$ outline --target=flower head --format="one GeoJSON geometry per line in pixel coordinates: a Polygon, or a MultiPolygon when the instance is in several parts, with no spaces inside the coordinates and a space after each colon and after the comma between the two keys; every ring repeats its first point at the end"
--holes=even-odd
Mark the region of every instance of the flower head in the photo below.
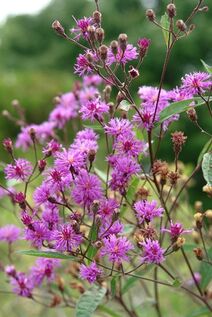
{"type": "Polygon", "coordinates": [[[0,228],[0,239],[1,241],[5,241],[9,243],[11,243],[19,239],[21,230],[17,227],[14,225],[10,224],[0,228]]]}
{"type": "Polygon", "coordinates": [[[123,136],[128,134],[131,133],[132,129],[132,125],[129,120],[126,119],[114,118],[109,121],[109,122],[104,128],[106,133],[113,136],[117,137],[118,136],[123,135],[123,136]]]}
{"type": "Polygon", "coordinates": [[[171,238],[172,242],[173,241],[177,240],[178,237],[183,234],[187,234],[192,232],[192,230],[186,230],[184,229],[182,224],[180,223],[173,223],[171,220],[170,227],[169,229],[163,228],[162,231],[164,232],[168,232],[170,234],[171,238]]]}
{"type": "Polygon", "coordinates": [[[208,89],[211,87],[212,87],[212,83],[210,74],[203,72],[193,72],[195,73],[186,74],[185,77],[182,78],[182,84],[181,89],[184,91],[186,91],[186,93],[191,95],[198,94],[202,94],[208,89]]]}
{"type": "Polygon", "coordinates": [[[143,247],[142,261],[143,263],[147,263],[152,264],[152,263],[159,264],[165,260],[164,255],[165,250],[163,250],[160,246],[159,242],[157,240],[145,239],[147,240],[139,244],[143,247]]]}
{"type": "Polygon", "coordinates": [[[84,18],[76,20],[75,18],[76,26],[70,30],[71,32],[76,34],[75,39],[79,40],[81,36],[86,39],[88,38],[88,34],[87,30],[89,26],[93,24],[93,19],[90,17],[84,17],[84,18]]]}
{"type": "Polygon", "coordinates": [[[37,286],[41,284],[45,277],[48,281],[49,281],[53,280],[54,276],[54,270],[60,265],[60,261],[57,259],[50,259],[44,258],[40,258],[36,260],[35,266],[31,267],[31,272],[30,276],[33,282],[33,284],[37,286]]]}
{"type": "Polygon", "coordinates": [[[102,271],[102,270],[98,268],[95,262],[93,262],[89,266],[85,266],[83,263],[80,267],[80,276],[81,278],[86,280],[90,283],[94,283],[99,276],[101,275],[102,271]]]}
{"type": "Polygon", "coordinates": [[[14,162],[14,164],[8,164],[5,169],[6,178],[9,179],[14,179],[24,181],[26,181],[29,176],[31,175],[32,171],[32,167],[31,163],[24,159],[15,159],[14,162]]]}
{"type": "Polygon", "coordinates": [[[82,240],[82,235],[78,233],[76,233],[72,226],[70,224],[66,223],[61,225],[60,225],[58,229],[54,231],[52,235],[52,239],[55,240],[55,249],[62,252],[67,251],[71,252],[74,248],[78,247],[82,240]]]}
{"type": "Polygon", "coordinates": [[[127,44],[125,51],[123,52],[121,48],[119,47],[118,46],[118,51],[116,55],[115,56],[110,47],[108,51],[108,56],[107,61],[108,65],[110,65],[117,62],[120,63],[125,64],[130,61],[137,59],[138,56],[137,49],[135,46],[134,48],[132,44],[127,44]]]}
{"type": "Polygon", "coordinates": [[[151,202],[144,200],[142,200],[135,203],[134,206],[136,213],[136,215],[140,224],[144,222],[144,221],[148,222],[152,221],[155,217],[162,217],[162,215],[164,211],[164,209],[160,207],[157,207],[157,201],[153,200],[151,202]]]}
{"type": "Polygon", "coordinates": [[[93,121],[96,119],[102,121],[102,115],[103,113],[107,113],[109,110],[109,106],[98,98],[96,99],[87,101],[81,108],[79,112],[82,114],[82,119],[85,120],[89,119],[89,120],[93,121]]]}

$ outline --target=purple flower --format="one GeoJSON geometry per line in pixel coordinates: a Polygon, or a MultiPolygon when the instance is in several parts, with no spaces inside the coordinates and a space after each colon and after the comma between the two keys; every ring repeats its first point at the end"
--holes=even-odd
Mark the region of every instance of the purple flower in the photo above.
{"type": "MultiPolygon", "coordinates": [[[[86,56],[86,54],[79,54],[78,58],[77,56],[76,64],[74,66],[74,73],[79,75],[80,76],[84,76],[86,74],[92,73],[93,69],[93,67],[91,63],[88,60],[86,56]]],[[[92,54],[94,60],[96,59],[94,55],[93,54],[89,52],[89,54],[92,54]]]]}
{"type": "Polygon", "coordinates": [[[108,218],[104,219],[102,217],[102,221],[103,223],[100,228],[100,236],[101,238],[105,238],[111,235],[115,235],[119,234],[123,232],[124,226],[119,220],[117,220],[114,222],[111,221],[113,220],[108,220],[108,218]]]}
{"type": "Polygon", "coordinates": [[[103,79],[98,75],[90,75],[88,76],[84,76],[83,79],[83,83],[85,87],[87,86],[94,85],[92,86],[97,86],[101,84],[103,81],[103,79]]]}
{"type": "Polygon", "coordinates": [[[34,287],[33,283],[32,282],[29,277],[27,277],[25,273],[19,272],[17,273],[16,273],[15,277],[11,277],[10,282],[13,288],[13,292],[20,296],[30,298],[32,297],[32,291],[34,287]]]}
{"type": "Polygon", "coordinates": [[[131,44],[127,44],[126,50],[125,50],[123,54],[123,52],[119,46],[118,51],[118,52],[116,56],[115,56],[110,48],[109,49],[108,51],[107,64],[110,65],[114,63],[120,63],[125,64],[130,61],[137,59],[138,55],[136,47],[132,47],[134,46],[131,44]]]}
{"type": "Polygon", "coordinates": [[[51,141],[47,143],[45,147],[44,147],[42,152],[43,152],[44,155],[48,157],[48,156],[55,155],[55,153],[59,152],[62,146],[63,145],[59,144],[56,140],[51,140],[51,141]]]}
{"type": "Polygon", "coordinates": [[[41,186],[37,187],[35,191],[34,190],[33,198],[35,202],[36,205],[38,206],[48,201],[48,199],[51,195],[50,189],[44,182],[41,186]]]}
{"type": "Polygon", "coordinates": [[[14,162],[14,164],[8,164],[5,169],[6,179],[14,179],[24,181],[26,181],[31,174],[33,169],[31,163],[24,159],[15,159],[14,162]]]}
{"type": "Polygon", "coordinates": [[[191,95],[198,94],[202,94],[208,89],[212,87],[212,83],[210,74],[203,72],[193,72],[195,73],[186,74],[185,77],[182,78],[182,84],[181,89],[185,91],[186,91],[187,94],[191,95]]]}
{"type": "Polygon", "coordinates": [[[0,239],[1,241],[5,241],[9,243],[11,243],[19,239],[21,230],[17,227],[14,225],[10,224],[0,228],[0,239]]]}
{"type": "Polygon", "coordinates": [[[72,194],[74,201],[78,204],[86,206],[90,206],[93,202],[94,200],[98,200],[102,197],[102,193],[101,182],[97,176],[95,175],[89,174],[86,170],[82,170],[80,174],[77,177],[74,182],[74,188],[72,192],[72,194]]]}
{"type": "Polygon", "coordinates": [[[32,245],[37,248],[41,248],[43,244],[44,241],[46,241],[50,240],[51,236],[50,232],[47,228],[44,223],[40,221],[35,221],[37,222],[34,222],[27,228],[25,232],[25,239],[31,241],[32,245]]]}
{"type": "Polygon", "coordinates": [[[72,226],[70,224],[66,223],[59,226],[58,230],[54,230],[53,234],[52,235],[52,239],[55,240],[55,249],[62,252],[66,251],[70,252],[75,248],[79,246],[79,245],[82,241],[82,235],[78,233],[76,233],[72,226]]]}
{"type": "Polygon", "coordinates": [[[83,105],[84,104],[89,101],[97,99],[97,97],[100,97],[100,94],[97,88],[93,86],[88,86],[90,87],[84,87],[79,93],[79,103],[83,105]]]}
{"type": "Polygon", "coordinates": [[[79,112],[82,114],[82,119],[85,120],[89,119],[89,120],[93,121],[96,119],[102,121],[102,115],[103,113],[107,113],[109,109],[109,106],[98,98],[95,100],[91,100],[86,102],[81,108],[79,112]]]}
{"type": "Polygon", "coordinates": [[[143,247],[142,261],[143,263],[147,263],[152,264],[152,263],[159,264],[165,260],[164,255],[165,250],[161,248],[159,242],[156,240],[146,239],[146,241],[139,244],[143,247]]]}
{"type": "Polygon", "coordinates": [[[127,135],[132,132],[132,125],[129,120],[126,119],[114,118],[115,119],[111,119],[108,124],[104,127],[106,133],[108,134],[116,137],[122,135],[127,135]]]}
{"type": "Polygon", "coordinates": [[[136,157],[142,152],[145,152],[148,147],[148,146],[146,143],[136,139],[134,135],[131,133],[132,134],[124,135],[122,134],[119,136],[114,144],[114,149],[121,155],[127,155],[131,156],[136,157]]]}
{"type": "Polygon", "coordinates": [[[90,283],[94,283],[98,277],[102,274],[102,270],[98,268],[95,262],[92,262],[89,266],[85,266],[83,263],[80,267],[80,276],[81,278],[86,280],[90,283]]]}
{"type": "Polygon", "coordinates": [[[171,220],[170,227],[169,229],[163,228],[162,231],[164,232],[168,232],[170,234],[171,238],[171,240],[176,241],[179,236],[183,234],[187,234],[192,232],[192,230],[185,230],[182,225],[181,223],[176,223],[174,224],[171,220]]]}
{"type": "Polygon", "coordinates": [[[44,258],[40,258],[36,260],[36,265],[32,267],[31,268],[31,272],[30,277],[33,282],[33,284],[37,286],[41,284],[45,277],[48,281],[49,281],[53,280],[55,276],[54,272],[55,268],[56,268],[60,265],[60,261],[57,259],[50,259],[44,258]]]}
{"type": "Polygon", "coordinates": [[[140,167],[138,163],[133,159],[129,157],[123,156],[115,156],[115,155],[111,157],[110,156],[109,161],[113,168],[112,177],[109,183],[110,187],[114,190],[118,190],[122,193],[123,193],[128,185],[128,183],[133,175],[134,175],[140,171],[140,167]]]}
{"type": "Polygon", "coordinates": [[[114,199],[105,199],[107,198],[100,200],[100,205],[98,210],[98,214],[103,218],[101,219],[110,218],[118,211],[119,206],[118,202],[114,199]]]}
{"type": "Polygon", "coordinates": [[[85,160],[85,156],[80,151],[69,149],[70,150],[63,149],[63,151],[56,154],[55,166],[58,170],[62,172],[63,176],[64,175],[70,174],[70,172],[75,173],[79,172],[80,169],[86,167],[85,160]]]}
{"type": "Polygon", "coordinates": [[[149,46],[151,42],[151,40],[146,38],[142,38],[140,39],[139,39],[137,43],[139,47],[140,48],[144,49],[148,49],[149,46]]]}
{"type": "Polygon", "coordinates": [[[124,259],[124,261],[128,261],[128,259],[127,252],[133,249],[133,245],[128,241],[126,237],[117,237],[114,235],[112,235],[107,238],[105,238],[103,239],[104,245],[101,250],[100,255],[103,256],[108,256],[109,260],[110,261],[119,264],[121,264],[124,259]]]}
{"type": "Polygon", "coordinates": [[[74,19],[76,23],[76,27],[75,27],[70,30],[71,32],[76,34],[75,39],[79,41],[81,34],[83,38],[86,39],[88,38],[88,34],[87,30],[89,26],[93,24],[93,19],[90,17],[84,17],[84,18],[76,20],[77,19],[74,19]]]}
{"type": "Polygon", "coordinates": [[[160,207],[157,207],[157,201],[153,200],[151,202],[144,200],[142,200],[135,203],[134,206],[139,223],[141,224],[145,221],[148,222],[152,221],[155,217],[162,217],[162,215],[164,211],[164,209],[160,207]]]}
{"type": "MultiPolygon", "coordinates": [[[[186,286],[191,287],[195,285],[194,279],[192,278],[187,280],[186,280],[184,284],[186,286]]],[[[194,272],[194,276],[197,283],[200,283],[202,278],[201,274],[198,272],[194,272]]]]}
{"type": "Polygon", "coordinates": [[[59,222],[59,212],[58,207],[49,203],[46,203],[44,209],[42,213],[42,218],[44,222],[47,226],[49,230],[51,230],[55,229],[55,227],[59,222]]]}

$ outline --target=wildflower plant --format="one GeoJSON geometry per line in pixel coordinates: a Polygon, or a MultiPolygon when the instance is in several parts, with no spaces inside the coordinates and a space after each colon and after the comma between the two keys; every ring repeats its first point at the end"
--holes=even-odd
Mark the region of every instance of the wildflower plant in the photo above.
{"type": "Polygon", "coordinates": [[[0,200],[13,207],[15,216],[19,218],[19,227],[9,224],[0,228],[0,243],[8,244],[8,263],[2,264],[6,280],[10,283],[12,292],[47,307],[63,306],[76,309],[76,317],[89,317],[98,309],[98,316],[127,316],[136,317],[141,316],[137,289],[142,299],[153,297],[153,307],[158,317],[166,313],[161,296],[161,286],[186,294],[199,305],[203,312],[210,313],[212,309],[210,281],[212,269],[211,236],[212,222],[212,210],[205,210],[200,202],[195,203],[194,219],[189,214],[189,222],[183,222],[183,193],[187,193],[187,185],[198,170],[202,168],[206,184],[203,189],[210,199],[212,195],[211,156],[212,141],[210,132],[203,129],[198,119],[198,107],[204,107],[205,115],[212,117],[210,93],[212,89],[211,67],[204,63],[206,71],[186,74],[177,88],[166,90],[163,86],[170,55],[177,41],[190,35],[195,28],[191,21],[196,14],[207,11],[207,7],[199,0],[185,21],[176,18],[177,10],[173,1],[167,5],[166,12],[159,22],[154,11],[150,8],[146,13],[147,19],[163,31],[166,51],[159,87],[141,86],[142,64],[150,46],[155,44],[148,39],[139,37],[136,44],[128,43],[128,35],[123,33],[111,42],[107,43],[99,1],[95,0],[96,9],[90,17],[75,18],[69,36],[59,21],[53,21],[52,28],[64,39],[78,46],[81,50],[73,70],[82,80],[74,84],[72,90],[55,98],[55,105],[47,120],[40,124],[28,124],[25,120],[21,106],[16,104],[20,117],[7,116],[20,126],[20,132],[15,142],[8,138],[2,142],[11,160],[4,168],[5,182],[0,183],[0,200]],[[189,176],[185,174],[185,167],[179,160],[183,147],[189,143],[183,131],[171,132],[170,127],[174,121],[178,121],[182,112],[187,112],[188,119],[209,138],[199,157],[197,164],[189,176]],[[157,155],[166,134],[173,146],[173,165],[157,155]],[[25,259],[26,255],[38,257],[31,267],[25,272],[19,271],[17,261],[25,259]],[[67,125],[71,122],[74,131],[74,119],[81,118],[81,125],[72,141],[67,137],[67,125]],[[140,102],[135,102],[131,87],[132,83],[136,83],[140,102]],[[35,154],[32,162],[24,157],[27,150],[35,154]],[[19,250],[18,242],[26,240],[26,249],[19,250]],[[48,296],[48,300],[37,295],[41,288],[48,296]],[[21,158],[16,156],[16,148],[24,150],[21,158]],[[117,309],[115,313],[108,304],[111,300],[117,309]],[[103,153],[104,157],[98,165],[98,155],[103,153]],[[99,150],[99,144],[106,146],[104,150],[99,150]],[[176,259],[182,263],[177,268],[176,259]]]}

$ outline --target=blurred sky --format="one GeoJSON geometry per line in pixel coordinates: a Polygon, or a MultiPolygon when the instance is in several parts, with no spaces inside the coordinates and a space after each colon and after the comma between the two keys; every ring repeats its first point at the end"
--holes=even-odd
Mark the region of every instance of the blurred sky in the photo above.
{"type": "Polygon", "coordinates": [[[51,0],[0,0],[0,23],[4,23],[7,17],[11,15],[24,14],[34,14],[38,12],[43,8],[50,3],[51,0]]]}

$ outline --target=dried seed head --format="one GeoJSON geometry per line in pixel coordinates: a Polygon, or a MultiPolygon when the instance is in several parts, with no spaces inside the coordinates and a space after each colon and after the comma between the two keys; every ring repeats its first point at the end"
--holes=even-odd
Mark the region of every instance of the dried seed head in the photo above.
{"type": "Polygon", "coordinates": [[[98,11],[97,10],[93,12],[93,19],[96,24],[100,24],[101,22],[102,14],[98,11]]]}
{"type": "Polygon", "coordinates": [[[118,44],[120,48],[123,52],[126,50],[128,38],[127,34],[122,33],[122,34],[119,35],[118,40],[118,44]]]}
{"type": "Polygon", "coordinates": [[[149,195],[149,190],[145,187],[140,187],[136,193],[136,198],[143,200],[146,200],[149,195]]]}
{"type": "Polygon", "coordinates": [[[167,5],[167,13],[170,18],[174,18],[172,17],[176,16],[176,6],[172,3],[171,3],[167,5]]]}
{"type": "Polygon", "coordinates": [[[187,27],[183,20],[177,20],[176,22],[176,26],[181,32],[185,32],[187,28],[187,27]]]}
{"type": "Polygon", "coordinates": [[[38,167],[40,172],[42,173],[43,172],[45,168],[47,163],[45,162],[47,161],[42,159],[38,161],[38,167]]]}
{"type": "Polygon", "coordinates": [[[97,28],[95,32],[95,36],[97,41],[101,44],[102,44],[102,41],[103,43],[105,33],[103,28],[97,28]]]}
{"type": "Polygon", "coordinates": [[[174,151],[176,154],[177,155],[181,152],[182,148],[182,147],[184,144],[187,138],[188,137],[184,135],[184,132],[180,131],[176,131],[170,135],[172,135],[172,140],[174,151]]]}
{"type": "Polygon", "coordinates": [[[171,171],[171,172],[168,173],[168,177],[171,185],[176,185],[178,180],[180,177],[178,173],[176,172],[171,171]]]}
{"type": "Polygon", "coordinates": [[[89,37],[89,38],[93,43],[95,40],[95,30],[94,26],[90,26],[92,25],[88,26],[87,30],[89,37]]]}
{"type": "Polygon", "coordinates": [[[207,193],[209,197],[212,197],[212,186],[211,186],[207,184],[207,186],[206,184],[203,188],[203,192],[207,193]]]}
{"type": "Polygon", "coordinates": [[[154,10],[150,9],[149,8],[146,12],[146,17],[147,17],[149,21],[154,21],[156,17],[154,10]]]}
{"type": "Polygon", "coordinates": [[[88,154],[88,159],[91,164],[95,159],[96,155],[96,151],[92,149],[91,149],[88,154]]]}

